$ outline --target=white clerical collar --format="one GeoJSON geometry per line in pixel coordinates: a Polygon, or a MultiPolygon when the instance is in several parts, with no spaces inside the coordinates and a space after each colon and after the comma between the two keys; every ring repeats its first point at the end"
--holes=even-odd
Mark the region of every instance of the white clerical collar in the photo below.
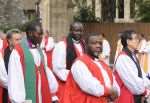
{"type": "Polygon", "coordinates": [[[73,43],[77,43],[76,44],[80,43],[80,41],[78,41],[72,38],[73,43]]]}
{"type": "Polygon", "coordinates": [[[94,58],[94,61],[98,62],[100,60],[98,58],[94,58]]]}
{"type": "Polygon", "coordinates": [[[33,48],[38,48],[39,46],[39,44],[36,45],[32,44],[31,43],[30,48],[35,49],[33,48]]]}

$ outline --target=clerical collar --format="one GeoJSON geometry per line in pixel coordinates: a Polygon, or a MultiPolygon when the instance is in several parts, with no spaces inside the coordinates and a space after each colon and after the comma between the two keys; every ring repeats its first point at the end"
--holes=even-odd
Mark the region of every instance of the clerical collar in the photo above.
{"type": "Polygon", "coordinates": [[[95,61],[99,61],[99,58],[91,55],[89,54],[87,54],[91,59],[95,61]]]}
{"type": "Polygon", "coordinates": [[[37,45],[33,44],[29,39],[28,42],[29,48],[36,48],[40,45],[38,43],[37,45]]]}
{"type": "Polygon", "coordinates": [[[94,58],[94,61],[98,62],[100,60],[98,58],[94,58]]]}
{"type": "Polygon", "coordinates": [[[78,40],[78,41],[72,38],[73,43],[77,43],[76,44],[80,43],[80,40],[78,40]]]}

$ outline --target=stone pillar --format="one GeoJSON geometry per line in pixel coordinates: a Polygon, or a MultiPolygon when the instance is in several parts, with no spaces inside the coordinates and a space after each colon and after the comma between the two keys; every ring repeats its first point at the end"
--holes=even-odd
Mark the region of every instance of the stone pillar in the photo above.
{"type": "Polygon", "coordinates": [[[116,14],[115,21],[117,21],[119,16],[119,11],[118,8],[119,10],[118,4],[118,0],[116,0],[116,14]]]}
{"type": "Polygon", "coordinates": [[[49,19],[50,13],[50,9],[49,11],[50,7],[49,4],[49,0],[43,0],[40,5],[40,16],[42,20],[42,24],[44,31],[49,30],[49,21],[50,17],[49,19]]]}
{"type": "Polygon", "coordinates": [[[130,0],[124,0],[124,17],[125,21],[129,21],[130,19],[130,0]]]}
{"type": "Polygon", "coordinates": [[[87,6],[93,7],[92,6],[92,0],[87,0],[87,6]]]}
{"type": "Polygon", "coordinates": [[[101,5],[101,0],[95,0],[95,15],[97,18],[101,18],[102,11],[100,10],[102,10],[101,5]]]}
{"type": "Polygon", "coordinates": [[[47,9],[47,21],[48,19],[47,23],[47,27],[46,27],[49,32],[50,30],[50,5],[49,7],[50,3],[50,0],[48,0],[47,9]]]}
{"type": "Polygon", "coordinates": [[[64,36],[68,34],[69,26],[70,23],[73,19],[73,13],[72,15],[73,9],[69,7],[68,6],[68,1],[71,2],[68,0],[42,0],[42,2],[45,2],[40,4],[42,5],[44,9],[40,9],[42,10],[40,11],[44,13],[41,13],[43,27],[46,29],[50,30],[49,31],[55,39],[59,40],[60,39],[64,36]]]}
{"type": "Polygon", "coordinates": [[[68,26],[70,23],[68,19],[68,11],[67,4],[68,0],[50,0],[50,31],[57,40],[58,40],[65,35],[69,34],[68,33],[68,28],[69,28],[68,26]]]}

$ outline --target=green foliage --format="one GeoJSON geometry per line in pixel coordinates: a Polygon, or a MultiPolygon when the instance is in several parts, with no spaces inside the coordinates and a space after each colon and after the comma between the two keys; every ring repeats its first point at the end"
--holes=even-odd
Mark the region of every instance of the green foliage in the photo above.
{"type": "Polygon", "coordinates": [[[98,21],[95,17],[95,13],[92,11],[90,7],[80,7],[78,12],[77,13],[74,17],[75,22],[76,21],[87,22],[97,22],[98,21]]]}
{"type": "Polygon", "coordinates": [[[0,30],[1,30],[6,33],[8,30],[16,28],[21,30],[22,25],[21,24],[19,25],[15,24],[13,25],[5,24],[0,26],[0,30]]]}
{"type": "Polygon", "coordinates": [[[94,12],[90,6],[88,7],[86,4],[86,0],[76,0],[75,6],[79,9],[78,10],[74,16],[74,21],[87,22],[99,22],[100,20],[100,18],[96,18],[95,15],[95,10],[94,12]]]}
{"type": "Polygon", "coordinates": [[[0,25],[0,30],[1,30],[6,33],[8,30],[16,28],[22,31],[25,31],[26,26],[33,21],[38,20],[39,20],[37,17],[33,16],[33,18],[32,18],[23,24],[11,24],[5,23],[2,25],[0,25]]]}
{"type": "Polygon", "coordinates": [[[137,14],[138,21],[145,22],[150,22],[150,10],[149,12],[150,8],[150,0],[145,0],[141,1],[143,0],[139,1],[141,0],[137,0],[137,4],[139,8],[138,7],[137,14]]]}

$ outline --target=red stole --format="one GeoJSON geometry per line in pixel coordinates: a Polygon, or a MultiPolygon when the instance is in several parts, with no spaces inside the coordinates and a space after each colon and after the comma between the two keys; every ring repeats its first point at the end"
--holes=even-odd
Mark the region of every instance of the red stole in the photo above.
{"type": "MultiPolygon", "coordinates": [[[[117,72],[116,70],[114,73],[114,74],[117,82],[120,88],[120,95],[116,101],[114,102],[117,103],[134,103],[134,99],[133,95],[129,90],[124,84],[117,72]]],[[[122,55],[128,55],[124,52],[122,52],[117,56],[122,55]]],[[[117,61],[118,56],[116,59],[117,61]]]]}
{"type": "MultiPolygon", "coordinates": [[[[4,50],[7,48],[8,44],[6,39],[3,40],[3,45],[2,50],[0,50],[1,53],[2,51],[2,55],[4,55],[4,50]]],[[[0,86],[0,103],[4,102],[3,101],[3,87],[0,86]]]]}
{"type": "MultiPolygon", "coordinates": [[[[79,87],[75,82],[72,76],[71,71],[70,73],[66,83],[64,94],[63,101],[62,103],[107,103],[107,96],[109,96],[109,91],[107,87],[105,86],[104,79],[100,70],[98,66],[94,63],[93,64],[93,60],[89,57],[90,56],[84,55],[78,58],[78,59],[84,62],[93,76],[97,78],[99,81],[104,87],[104,95],[100,97],[93,96],[86,93],[82,91],[79,87]]],[[[100,61],[101,64],[108,74],[109,77],[111,81],[111,86],[113,83],[113,78],[111,69],[107,66],[104,62],[100,61]]]]}
{"type": "Polygon", "coordinates": [[[4,39],[3,42],[3,50],[5,50],[8,46],[8,44],[7,39],[4,39]]]}
{"type": "Polygon", "coordinates": [[[38,96],[39,98],[38,94],[38,90],[39,78],[39,74],[40,72],[41,80],[41,91],[42,99],[42,103],[51,103],[51,93],[49,87],[49,85],[46,75],[44,68],[44,66],[41,62],[40,69],[39,71],[37,66],[35,66],[36,74],[36,99],[37,97],[36,101],[37,99],[36,103],[39,103],[38,96]]]}
{"type": "MultiPolygon", "coordinates": [[[[59,86],[58,90],[57,95],[59,99],[60,103],[62,103],[62,100],[64,95],[64,91],[65,85],[66,83],[62,81],[56,76],[59,86]]],[[[77,57],[81,56],[81,54],[77,48],[75,46],[75,52],[76,50],[77,57]]],[[[65,45],[67,46],[66,40],[64,40],[65,45]]]]}
{"type": "Polygon", "coordinates": [[[4,102],[3,101],[3,87],[0,87],[0,103],[4,102]]]}
{"type": "MultiPolygon", "coordinates": [[[[41,91],[42,99],[42,103],[50,103],[51,101],[51,92],[50,92],[48,80],[44,69],[44,65],[42,62],[39,68],[41,69],[39,70],[37,66],[35,66],[36,78],[36,103],[39,103],[38,96],[38,86],[39,78],[38,73],[40,73],[41,79],[41,91]]],[[[21,58],[20,59],[22,66],[23,70],[23,74],[25,74],[25,70],[24,57],[23,50],[20,45],[16,45],[16,48],[15,48],[18,52],[21,58]]]]}

